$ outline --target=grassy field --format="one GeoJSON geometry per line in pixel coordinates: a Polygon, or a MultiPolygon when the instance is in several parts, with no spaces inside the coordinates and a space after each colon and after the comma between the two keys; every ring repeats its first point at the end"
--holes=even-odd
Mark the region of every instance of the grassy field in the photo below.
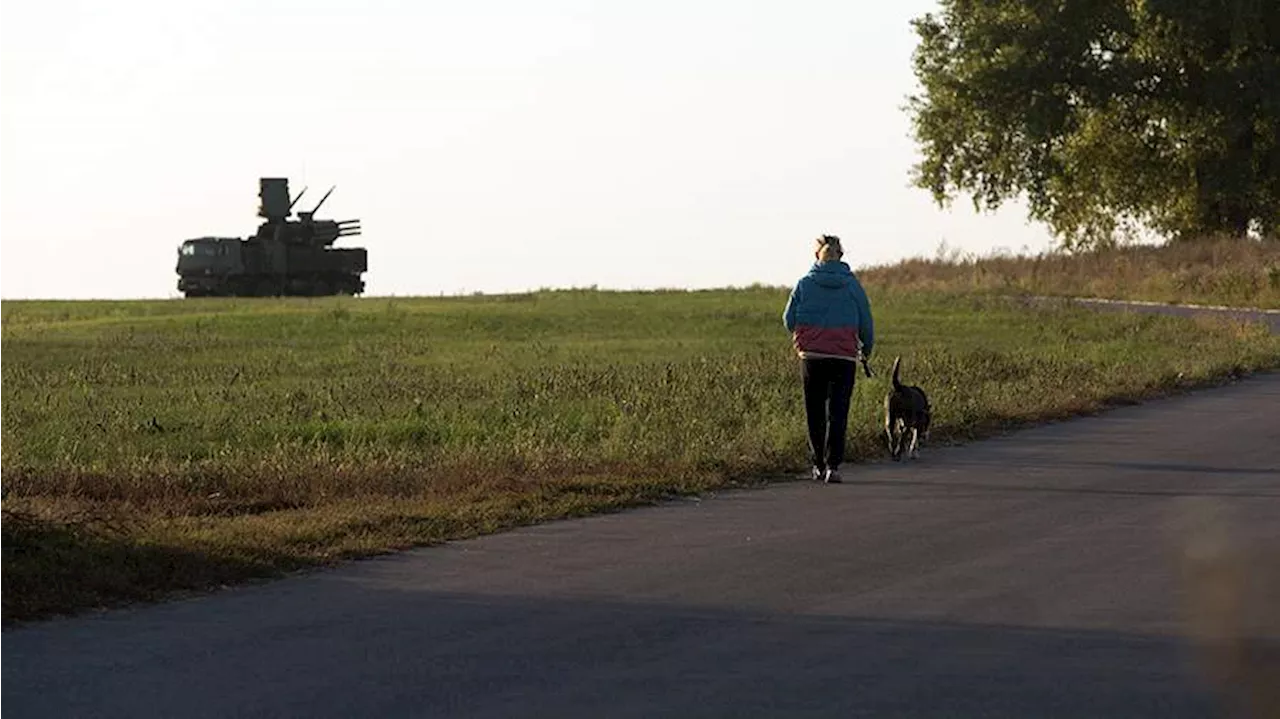
{"type": "MultiPolygon", "coordinates": [[[[645,293],[575,291],[448,299],[294,299],[3,303],[3,610],[6,621],[197,590],[353,557],[494,531],[516,525],[657,501],[665,497],[791,477],[806,466],[798,367],[780,320],[786,290],[762,288],[738,291],[645,293]]],[[[904,355],[904,378],[928,387],[936,404],[934,443],[970,440],[1027,422],[1064,417],[1280,365],[1280,340],[1256,326],[1021,306],[998,298],[894,291],[870,286],[878,327],[877,378],[858,379],[848,447],[853,462],[884,457],[879,428],[888,364],[904,355]]]]}
{"type": "Polygon", "coordinates": [[[1254,241],[1226,240],[1161,246],[1131,246],[1077,254],[1058,253],[1032,257],[996,256],[982,258],[940,248],[937,258],[909,260],[892,266],[870,268],[859,273],[866,281],[906,290],[979,292],[993,294],[1028,294],[1273,308],[1280,308],[1280,241],[1254,241]]]}

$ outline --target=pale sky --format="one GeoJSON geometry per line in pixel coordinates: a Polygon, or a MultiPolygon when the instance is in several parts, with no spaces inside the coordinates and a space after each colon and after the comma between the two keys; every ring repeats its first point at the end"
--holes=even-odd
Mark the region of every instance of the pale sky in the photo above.
{"type": "Polygon", "coordinates": [[[837,0],[592,2],[588,0],[215,0],[5,1],[0,12],[0,296],[7,298],[175,298],[177,244],[198,235],[245,236],[255,231],[258,177],[287,176],[295,192],[310,185],[303,207],[337,184],[319,217],[362,219],[365,235],[338,244],[368,248],[367,294],[400,296],[519,291],[544,287],[693,288],[792,283],[809,267],[814,236],[840,234],[854,267],[934,254],[940,242],[977,253],[1045,249],[1048,231],[1027,223],[1021,205],[993,215],[975,215],[966,196],[945,212],[908,180],[917,153],[903,106],[915,86],[909,58],[916,42],[907,21],[937,7],[926,1],[856,2],[837,0]]]}

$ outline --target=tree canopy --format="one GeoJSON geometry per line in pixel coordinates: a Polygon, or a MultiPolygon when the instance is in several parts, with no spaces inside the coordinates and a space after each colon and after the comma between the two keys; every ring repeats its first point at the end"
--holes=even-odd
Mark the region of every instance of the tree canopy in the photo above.
{"type": "Polygon", "coordinates": [[[912,60],[923,91],[908,103],[923,158],[914,169],[913,181],[945,206],[959,192],[971,194],[977,209],[994,209],[1010,199],[1025,197],[1032,218],[1046,223],[1067,248],[1105,245],[1144,229],[1178,241],[1213,235],[1280,235],[1280,3],[1275,0],[942,0],[939,14],[928,14],[912,22],[920,41],[912,60]]]}

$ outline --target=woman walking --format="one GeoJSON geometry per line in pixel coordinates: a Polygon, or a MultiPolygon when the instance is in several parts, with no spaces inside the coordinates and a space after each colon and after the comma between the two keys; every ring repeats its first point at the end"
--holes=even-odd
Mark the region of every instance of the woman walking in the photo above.
{"type": "Polygon", "coordinates": [[[802,362],[802,377],[813,479],[830,483],[841,483],[839,467],[843,460],[849,405],[859,360],[870,357],[874,341],[872,314],[865,291],[846,263],[842,261],[843,251],[839,237],[824,235],[817,239],[816,261],[807,275],[799,280],[790,296],[784,312],[784,322],[802,362]]]}

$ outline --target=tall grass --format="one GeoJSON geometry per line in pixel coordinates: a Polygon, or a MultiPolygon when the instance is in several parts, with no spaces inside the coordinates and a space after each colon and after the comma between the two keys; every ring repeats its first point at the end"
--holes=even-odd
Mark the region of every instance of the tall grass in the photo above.
{"type": "MultiPolygon", "coordinates": [[[[546,292],[525,295],[421,300],[348,298],[97,303],[3,303],[3,451],[5,616],[32,616],[185,587],[198,587],[325,561],[780,476],[802,470],[806,455],[797,363],[780,320],[785,290],[762,288],[741,291],[646,293],[546,292]]],[[[873,294],[879,337],[875,362],[883,375],[856,386],[848,445],[852,462],[883,456],[879,427],[887,364],[901,353],[906,377],[929,388],[936,404],[934,441],[964,441],[1025,422],[1058,418],[1280,364],[1280,340],[1259,327],[1148,316],[1100,315],[1067,308],[1027,308],[997,299],[882,290],[873,294]]]]}
{"type": "Polygon", "coordinates": [[[859,274],[872,286],[919,291],[951,291],[1081,297],[1272,308],[1280,308],[1280,241],[1226,240],[1177,243],[1164,246],[1128,246],[1075,254],[1051,253],[1035,256],[994,255],[982,257],[940,247],[936,257],[911,259],[894,265],[866,269],[859,274]]]}

